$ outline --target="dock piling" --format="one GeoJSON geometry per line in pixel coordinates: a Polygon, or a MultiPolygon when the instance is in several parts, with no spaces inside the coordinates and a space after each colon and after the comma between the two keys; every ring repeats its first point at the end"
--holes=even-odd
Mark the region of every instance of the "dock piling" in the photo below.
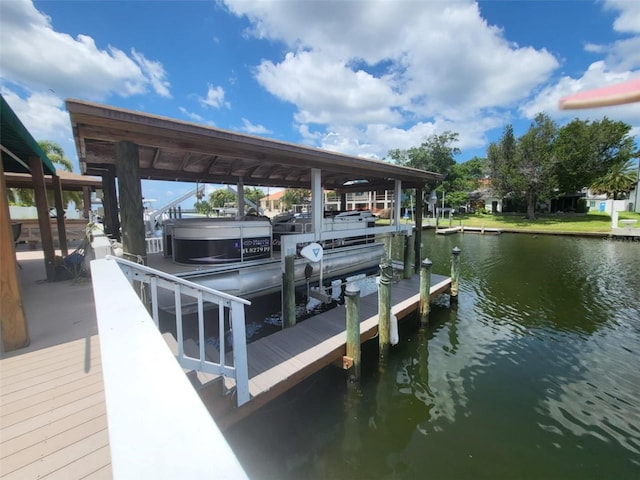
{"type": "Polygon", "coordinates": [[[283,274],[282,305],[283,303],[283,328],[288,328],[294,326],[296,322],[295,295],[295,255],[287,255],[285,258],[285,271],[283,274]]]}
{"type": "Polygon", "coordinates": [[[404,263],[403,278],[408,279],[413,276],[413,261],[415,256],[414,249],[414,243],[413,239],[411,235],[406,235],[404,241],[404,263]]]}
{"type": "Polygon", "coordinates": [[[392,275],[392,265],[385,256],[380,265],[380,277],[378,291],[378,310],[379,322],[378,326],[379,340],[379,354],[381,358],[386,358],[389,349],[390,339],[390,318],[391,312],[390,291],[392,275]]]}
{"type": "Polygon", "coordinates": [[[348,284],[345,290],[346,304],[346,356],[351,364],[348,377],[351,384],[359,383],[361,374],[361,355],[360,332],[360,288],[354,284],[348,284]]]}
{"type": "Polygon", "coordinates": [[[427,258],[421,263],[420,280],[420,299],[419,308],[420,324],[424,326],[424,325],[428,324],[428,319],[430,311],[430,295],[431,273],[432,261],[427,258]]]}
{"type": "Polygon", "coordinates": [[[451,290],[450,294],[451,298],[451,301],[457,301],[459,289],[460,262],[460,256],[461,250],[457,246],[452,249],[451,268],[451,290]]]}

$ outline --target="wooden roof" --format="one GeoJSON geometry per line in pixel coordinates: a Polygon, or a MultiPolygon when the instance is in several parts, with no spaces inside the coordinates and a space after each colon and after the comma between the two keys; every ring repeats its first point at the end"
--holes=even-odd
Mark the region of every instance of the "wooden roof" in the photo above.
{"type": "Polygon", "coordinates": [[[145,113],[72,99],[67,99],[66,105],[69,112],[82,172],[91,175],[100,175],[108,165],[115,164],[117,141],[129,141],[139,145],[140,173],[142,179],[228,184],[237,184],[240,178],[247,186],[272,186],[292,188],[309,188],[311,183],[311,168],[322,169],[322,188],[336,190],[372,190],[393,189],[394,180],[401,180],[404,188],[422,187],[426,181],[443,178],[439,174],[379,161],[356,157],[200,125],[145,113]]]}
{"type": "MultiPolygon", "coordinates": [[[[93,190],[102,188],[102,180],[96,177],[81,175],[61,170],[56,170],[56,175],[60,178],[60,182],[63,190],[76,191],[81,191],[84,187],[88,187],[93,190]]],[[[8,188],[33,188],[33,181],[31,175],[19,173],[5,173],[5,180],[8,188]]],[[[52,185],[52,175],[44,175],[45,183],[48,187],[52,185]]]]}

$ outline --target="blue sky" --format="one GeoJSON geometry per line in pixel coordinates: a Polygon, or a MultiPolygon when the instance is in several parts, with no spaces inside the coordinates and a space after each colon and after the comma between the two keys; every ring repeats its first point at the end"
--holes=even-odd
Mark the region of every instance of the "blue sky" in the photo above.
{"type": "MultiPolygon", "coordinates": [[[[576,117],[594,120],[605,116],[631,124],[634,135],[640,137],[640,104],[576,111],[559,111],[558,98],[578,91],[640,77],[640,0],[564,1],[381,1],[296,0],[104,1],[53,1],[1,0],[0,5],[0,92],[36,138],[57,141],[77,167],[77,158],[64,99],[78,98],[349,154],[382,159],[390,149],[417,146],[428,136],[449,130],[459,133],[460,161],[486,154],[487,144],[499,138],[505,125],[511,122],[517,135],[524,133],[536,113],[546,111],[560,126],[576,117]]],[[[190,188],[182,184],[143,182],[143,196],[165,202],[190,188]]]]}

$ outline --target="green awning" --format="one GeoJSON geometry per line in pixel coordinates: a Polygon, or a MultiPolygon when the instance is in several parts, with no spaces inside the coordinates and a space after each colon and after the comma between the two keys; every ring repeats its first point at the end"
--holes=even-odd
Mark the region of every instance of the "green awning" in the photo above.
{"type": "Polygon", "coordinates": [[[2,95],[0,95],[0,142],[2,146],[2,156],[3,168],[5,172],[30,173],[29,163],[29,159],[33,157],[38,157],[42,160],[44,175],[55,175],[56,171],[51,161],[47,156],[10,107],[2,95]]]}

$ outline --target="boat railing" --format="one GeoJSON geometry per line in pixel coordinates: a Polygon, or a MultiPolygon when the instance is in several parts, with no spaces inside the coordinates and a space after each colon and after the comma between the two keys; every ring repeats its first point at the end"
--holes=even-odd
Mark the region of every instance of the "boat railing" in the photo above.
{"type": "Polygon", "coordinates": [[[159,327],[159,307],[158,303],[159,291],[165,289],[173,294],[177,348],[176,358],[182,368],[228,379],[232,379],[235,384],[237,405],[241,406],[250,400],[248,381],[247,348],[245,328],[245,305],[251,305],[250,301],[200,285],[158,270],[117,257],[107,256],[107,259],[115,261],[131,284],[139,291],[142,298],[150,301],[150,312],[155,325],[159,327]],[[183,315],[183,305],[187,305],[197,313],[197,352],[191,351],[185,353],[185,341],[183,315]],[[217,311],[218,316],[217,327],[219,343],[218,348],[207,347],[207,339],[205,335],[205,313],[210,314],[217,311]],[[232,333],[232,359],[226,356],[225,319],[227,319],[232,333]],[[144,283],[144,289],[139,286],[135,282],[144,283]]]}
{"type": "Polygon", "coordinates": [[[162,239],[161,237],[146,237],[146,250],[147,254],[158,253],[163,252],[162,239]]]}

